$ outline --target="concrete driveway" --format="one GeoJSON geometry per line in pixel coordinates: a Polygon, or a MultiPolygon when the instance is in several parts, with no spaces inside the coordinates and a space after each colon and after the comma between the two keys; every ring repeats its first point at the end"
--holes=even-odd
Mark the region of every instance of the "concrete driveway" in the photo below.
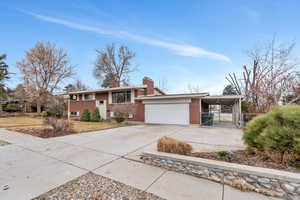
{"type": "Polygon", "coordinates": [[[212,200],[231,199],[229,200],[246,199],[270,199],[266,197],[255,193],[244,193],[226,186],[225,188],[220,184],[182,174],[167,171],[163,169],[146,165],[135,161],[138,157],[139,153],[146,149],[154,149],[157,139],[166,135],[192,143],[197,150],[208,151],[212,150],[233,149],[243,148],[241,137],[241,131],[237,129],[205,128],[181,126],[139,125],[73,135],[48,139],[43,139],[27,135],[0,129],[0,139],[12,144],[0,146],[0,199],[29,199],[33,198],[90,171],[113,179],[132,186],[142,190],[148,191],[168,199],[193,200],[193,199],[212,200]]]}

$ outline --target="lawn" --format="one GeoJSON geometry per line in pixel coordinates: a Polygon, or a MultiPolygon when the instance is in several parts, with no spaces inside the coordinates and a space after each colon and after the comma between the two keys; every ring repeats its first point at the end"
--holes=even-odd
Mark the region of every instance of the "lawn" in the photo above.
{"type": "MultiPolygon", "coordinates": [[[[10,130],[26,129],[33,128],[42,128],[43,126],[43,120],[42,118],[34,117],[36,118],[30,117],[8,117],[4,118],[0,118],[0,128],[6,128],[10,130]]],[[[83,122],[70,120],[73,125],[73,128],[77,133],[84,132],[101,130],[120,127],[125,126],[124,124],[120,124],[109,122],[83,122]]]]}

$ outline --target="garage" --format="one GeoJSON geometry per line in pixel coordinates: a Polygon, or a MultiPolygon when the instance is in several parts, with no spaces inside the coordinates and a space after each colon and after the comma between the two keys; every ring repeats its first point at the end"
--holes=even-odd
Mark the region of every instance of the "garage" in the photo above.
{"type": "Polygon", "coordinates": [[[187,103],[157,103],[155,104],[145,104],[145,122],[147,123],[160,124],[175,124],[186,125],[190,123],[189,114],[189,104],[187,103]]]}

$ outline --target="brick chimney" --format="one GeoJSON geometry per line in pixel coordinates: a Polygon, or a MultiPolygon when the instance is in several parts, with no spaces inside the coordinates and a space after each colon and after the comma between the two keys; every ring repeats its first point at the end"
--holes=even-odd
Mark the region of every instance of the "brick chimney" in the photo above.
{"type": "Polygon", "coordinates": [[[151,78],[147,77],[144,77],[143,80],[143,85],[146,85],[147,86],[146,91],[146,95],[153,95],[154,93],[154,82],[151,78]]]}

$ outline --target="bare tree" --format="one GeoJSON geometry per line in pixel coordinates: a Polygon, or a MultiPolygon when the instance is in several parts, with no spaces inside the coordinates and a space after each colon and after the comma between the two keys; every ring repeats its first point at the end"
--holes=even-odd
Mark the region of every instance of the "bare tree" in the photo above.
{"type": "Polygon", "coordinates": [[[90,86],[88,86],[81,81],[82,80],[76,79],[74,83],[73,84],[69,84],[64,88],[65,92],[83,91],[91,89],[88,87],[90,86]]]}
{"type": "Polygon", "coordinates": [[[117,50],[114,44],[110,44],[112,45],[107,45],[106,49],[102,50],[96,50],[97,54],[97,58],[94,69],[94,77],[99,80],[99,83],[102,83],[101,87],[119,87],[122,85],[128,85],[129,81],[129,74],[135,70],[135,68],[131,66],[131,60],[135,57],[135,53],[126,46],[120,46],[117,50]]]}
{"type": "Polygon", "coordinates": [[[163,78],[159,80],[158,83],[158,88],[160,89],[164,92],[168,92],[168,83],[167,79],[163,78]]]}
{"type": "Polygon", "coordinates": [[[188,93],[201,93],[202,91],[201,86],[197,84],[189,84],[191,83],[188,84],[186,89],[188,93]]]}
{"type": "Polygon", "coordinates": [[[295,86],[299,83],[296,77],[297,73],[296,71],[300,64],[298,59],[294,57],[292,53],[295,45],[294,43],[286,45],[282,44],[278,45],[274,39],[261,47],[257,47],[249,51],[248,53],[253,63],[252,67],[243,66],[243,72],[242,77],[237,78],[237,74],[233,73],[229,74],[226,78],[234,87],[238,94],[243,94],[250,107],[250,112],[265,112],[272,106],[280,103],[281,100],[291,92],[295,90],[295,86]]]}
{"type": "Polygon", "coordinates": [[[32,90],[30,91],[35,93],[31,95],[36,96],[37,106],[37,111],[41,113],[41,104],[44,103],[48,95],[52,95],[54,92],[60,88],[60,84],[66,79],[74,75],[74,66],[71,65],[69,60],[68,55],[64,50],[60,48],[56,48],[55,44],[49,42],[45,43],[38,42],[33,48],[26,52],[25,58],[21,61],[16,63],[20,70],[27,90],[32,90]]]}

